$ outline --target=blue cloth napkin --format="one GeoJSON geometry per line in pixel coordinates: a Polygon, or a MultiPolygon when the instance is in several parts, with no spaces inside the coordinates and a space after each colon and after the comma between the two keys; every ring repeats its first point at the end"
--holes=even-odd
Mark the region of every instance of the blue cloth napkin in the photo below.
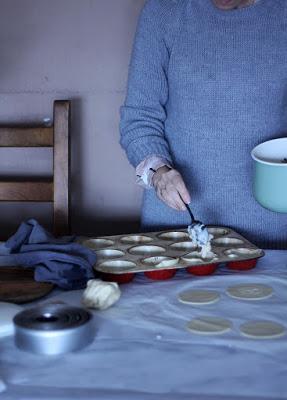
{"type": "Polygon", "coordinates": [[[61,288],[70,290],[85,288],[87,280],[94,278],[93,266],[96,261],[96,256],[94,252],[78,243],[74,243],[75,236],[67,236],[56,238],[47,231],[34,219],[29,219],[21,224],[16,233],[5,242],[0,245],[0,266],[16,266],[31,267],[35,268],[34,273],[35,280],[41,282],[49,282],[53,283],[61,288]]]}

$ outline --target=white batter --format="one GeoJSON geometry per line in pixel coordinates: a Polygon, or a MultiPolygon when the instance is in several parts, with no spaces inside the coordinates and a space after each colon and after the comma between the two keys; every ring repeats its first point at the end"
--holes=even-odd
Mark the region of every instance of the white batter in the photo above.
{"type": "Polygon", "coordinates": [[[204,259],[204,258],[208,258],[208,256],[211,252],[211,240],[213,239],[213,235],[209,233],[207,228],[201,223],[195,223],[193,224],[188,226],[187,230],[192,242],[195,246],[199,246],[201,248],[200,252],[200,256],[204,259]]]}

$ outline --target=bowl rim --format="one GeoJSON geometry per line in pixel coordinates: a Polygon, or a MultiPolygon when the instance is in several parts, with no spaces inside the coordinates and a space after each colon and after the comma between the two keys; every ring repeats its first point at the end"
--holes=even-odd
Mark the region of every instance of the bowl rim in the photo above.
{"type": "Polygon", "coordinates": [[[277,142],[277,143],[281,142],[285,142],[287,147],[287,137],[281,137],[283,138],[278,138],[266,141],[259,144],[255,147],[253,149],[251,152],[251,156],[253,159],[254,160],[259,163],[264,164],[280,167],[287,167],[287,163],[283,163],[278,161],[268,161],[261,158],[257,155],[256,154],[260,148],[264,147],[268,142],[270,145],[271,141],[272,143],[277,142]]]}

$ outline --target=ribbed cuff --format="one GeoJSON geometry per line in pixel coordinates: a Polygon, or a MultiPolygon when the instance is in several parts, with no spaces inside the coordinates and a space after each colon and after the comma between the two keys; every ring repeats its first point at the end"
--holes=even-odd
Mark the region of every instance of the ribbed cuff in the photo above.
{"type": "Polygon", "coordinates": [[[172,164],[172,161],[167,142],[165,143],[164,139],[156,138],[152,138],[151,140],[147,140],[151,138],[147,138],[146,140],[140,139],[142,140],[136,140],[129,145],[126,151],[129,162],[136,168],[143,160],[150,156],[155,155],[164,158],[172,164]]]}

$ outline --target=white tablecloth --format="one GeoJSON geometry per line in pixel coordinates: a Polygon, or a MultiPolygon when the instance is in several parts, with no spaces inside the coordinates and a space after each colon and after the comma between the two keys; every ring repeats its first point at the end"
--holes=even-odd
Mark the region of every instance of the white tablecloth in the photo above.
{"type": "MultiPolygon", "coordinates": [[[[240,336],[239,324],[252,319],[265,319],[281,323],[287,328],[287,251],[268,251],[254,270],[243,272],[233,272],[222,267],[213,275],[206,277],[195,277],[182,271],[169,281],[156,282],[139,275],[133,282],[122,286],[122,297],[116,305],[108,310],[94,313],[96,332],[94,343],[82,351],[57,357],[41,356],[19,350],[15,347],[12,337],[0,340],[0,393],[0,399],[45,399],[120,399],[127,400],[150,399],[180,400],[191,399],[211,400],[222,399],[287,399],[287,336],[271,340],[255,340],[240,336]],[[234,327],[232,331],[223,335],[203,336],[189,333],[185,328],[186,323],[194,317],[204,315],[220,316],[232,320],[234,327]],[[271,298],[259,301],[238,301],[227,296],[224,291],[230,284],[247,283],[264,283],[273,286],[274,294],[271,298]],[[220,301],[214,304],[202,306],[192,306],[179,303],[176,296],[179,292],[189,288],[201,288],[219,291],[221,295],[220,301]]],[[[60,300],[72,305],[80,305],[82,291],[66,292],[57,291],[41,302],[60,300]]]]}

